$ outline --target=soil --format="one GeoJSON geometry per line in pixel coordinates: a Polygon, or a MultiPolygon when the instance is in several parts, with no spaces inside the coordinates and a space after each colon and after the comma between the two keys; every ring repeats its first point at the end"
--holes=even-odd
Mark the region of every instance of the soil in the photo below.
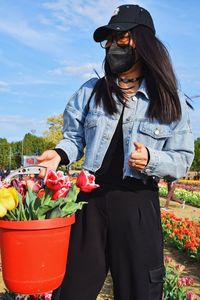
{"type": "MultiPolygon", "coordinates": [[[[194,278],[194,285],[189,289],[193,292],[198,295],[200,300],[200,264],[188,258],[186,254],[178,250],[168,246],[165,246],[164,254],[169,256],[177,263],[181,264],[185,266],[185,269],[181,276],[186,276],[194,278]]],[[[187,205],[183,206],[183,205],[173,201],[171,201],[169,207],[168,211],[169,211],[182,218],[188,218],[194,221],[200,221],[200,208],[194,207],[187,205]]],[[[108,274],[103,287],[97,299],[98,300],[110,300],[114,299],[112,291],[112,280],[110,274],[108,274]]],[[[3,299],[2,297],[5,287],[3,282],[1,270],[0,271],[0,300],[3,299]]],[[[162,198],[160,200],[161,209],[164,207],[166,199],[162,198]]]]}

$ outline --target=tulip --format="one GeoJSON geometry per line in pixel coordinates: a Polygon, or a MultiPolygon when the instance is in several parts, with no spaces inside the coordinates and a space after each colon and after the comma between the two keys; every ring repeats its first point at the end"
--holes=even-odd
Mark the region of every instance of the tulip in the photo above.
{"type": "Polygon", "coordinates": [[[38,179],[37,181],[30,179],[28,180],[27,181],[27,186],[32,190],[37,193],[41,188],[41,184],[38,179]]]}
{"type": "Polygon", "coordinates": [[[186,278],[186,284],[189,285],[193,285],[194,283],[194,282],[193,278],[187,277],[186,278]]]}
{"type": "Polygon", "coordinates": [[[19,195],[20,193],[22,197],[22,201],[24,201],[25,196],[27,189],[27,184],[25,180],[20,180],[20,181],[16,179],[14,179],[11,181],[11,185],[19,192],[19,195]]]}
{"type": "Polygon", "coordinates": [[[4,217],[6,215],[7,211],[7,210],[1,203],[0,201],[0,217],[4,217]]]}
{"type": "Polygon", "coordinates": [[[177,280],[177,284],[179,288],[183,286],[183,282],[181,278],[177,280]]]}
{"type": "Polygon", "coordinates": [[[94,189],[98,188],[100,186],[97,184],[95,184],[95,176],[91,174],[87,171],[82,170],[77,178],[76,184],[78,188],[79,187],[81,191],[86,192],[90,192],[94,189]]]}
{"type": "Polygon", "coordinates": [[[185,267],[184,265],[180,264],[176,264],[175,267],[178,272],[181,273],[184,271],[185,267]]]}
{"type": "Polygon", "coordinates": [[[45,179],[44,180],[45,184],[50,190],[54,191],[54,192],[59,190],[64,187],[68,189],[71,187],[71,183],[69,178],[68,176],[64,176],[64,173],[60,171],[59,171],[56,173],[55,171],[49,170],[47,174],[45,179]]]}
{"type": "Polygon", "coordinates": [[[69,188],[64,187],[59,190],[54,192],[53,192],[52,196],[52,200],[57,200],[59,198],[65,198],[70,188],[68,187],[69,188]]]}
{"type": "Polygon", "coordinates": [[[42,199],[42,198],[44,195],[45,194],[45,190],[44,189],[40,189],[37,194],[38,198],[42,199]]]}
{"type": "Polygon", "coordinates": [[[193,296],[193,293],[191,291],[187,291],[186,294],[186,299],[188,300],[192,300],[193,296]]]}
{"type": "Polygon", "coordinates": [[[165,263],[169,263],[172,262],[172,258],[169,256],[165,256],[165,263]]]}
{"type": "Polygon", "coordinates": [[[187,291],[186,294],[186,299],[189,300],[198,300],[199,298],[197,295],[190,291],[187,291]]]}
{"type": "Polygon", "coordinates": [[[15,298],[15,300],[24,300],[26,295],[17,295],[15,298]]]}
{"type": "Polygon", "coordinates": [[[1,181],[1,186],[0,187],[2,187],[6,188],[11,187],[11,182],[9,181],[3,181],[2,183],[1,181]]]}
{"type": "Polygon", "coordinates": [[[18,196],[16,191],[15,188],[11,187],[9,188],[1,188],[0,191],[0,201],[3,206],[8,210],[11,210],[17,207],[18,203],[18,196]]]}
{"type": "Polygon", "coordinates": [[[16,189],[14,187],[10,187],[9,189],[8,187],[8,190],[12,195],[15,201],[16,205],[17,208],[19,202],[18,197],[18,195],[16,189]]]}

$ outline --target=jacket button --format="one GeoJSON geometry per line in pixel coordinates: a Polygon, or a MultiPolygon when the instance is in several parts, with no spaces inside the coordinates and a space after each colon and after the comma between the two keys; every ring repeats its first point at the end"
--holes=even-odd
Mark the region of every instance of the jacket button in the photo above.
{"type": "Polygon", "coordinates": [[[160,132],[158,128],[157,128],[154,133],[156,134],[154,135],[158,135],[160,132]]]}

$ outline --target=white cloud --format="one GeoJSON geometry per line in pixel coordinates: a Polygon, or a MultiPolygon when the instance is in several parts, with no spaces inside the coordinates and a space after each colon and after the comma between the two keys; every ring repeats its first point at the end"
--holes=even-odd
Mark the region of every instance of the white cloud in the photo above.
{"type": "Polygon", "coordinates": [[[48,30],[36,29],[31,26],[25,19],[23,21],[17,18],[19,17],[15,15],[15,19],[4,19],[1,15],[0,22],[0,31],[8,35],[22,43],[34,49],[41,50],[50,53],[61,53],[61,51],[63,51],[61,46],[62,42],[61,38],[58,36],[52,31],[48,30]]]}
{"type": "MultiPolygon", "coordinates": [[[[127,1],[120,1],[112,0],[108,1],[96,0],[88,0],[90,1],[75,0],[71,1],[67,0],[57,0],[53,1],[48,1],[43,4],[45,8],[52,12],[51,16],[55,21],[58,24],[63,28],[67,29],[76,27],[80,28],[84,30],[84,25],[88,24],[88,25],[92,23],[98,25],[102,25],[107,23],[111,15],[113,10],[120,5],[127,3],[127,1]]],[[[137,1],[130,1],[128,2],[136,4],[141,2],[136,0],[137,1]]]]}
{"type": "Polygon", "coordinates": [[[70,0],[56,0],[54,1],[47,1],[40,5],[42,8],[39,14],[32,15],[28,17],[22,10],[13,9],[10,14],[1,13],[0,22],[0,32],[1,32],[32,48],[59,56],[66,54],[73,44],[70,36],[75,34],[75,27],[82,31],[94,30],[96,24],[101,25],[108,21],[111,13],[116,6],[123,3],[119,1],[109,1],[109,3],[100,0],[96,1],[92,0],[84,2],[81,0],[68,1],[70,0]],[[69,31],[66,35],[63,31],[69,31]]]}
{"type": "Polygon", "coordinates": [[[31,132],[31,130],[36,130],[37,135],[38,134],[42,134],[42,133],[46,128],[46,120],[41,119],[37,118],[33,118],[20,115],[0,115],[0,126],[1,138],[6,138],[9,142],[14,141],[21,140],[26,133],[31,132]],[[20,131],[20,136],[19,134],[20,131]]]}
{"type": "Polygon", "coordinates": [[[0,115],[0,127],[2,127],[2,124],[9,126],[13,126],[13,129],[16,126],[20,126],[26,124],[26,127],[31,128],[37,123],[43,123],[45,122],[37,119],[39,118],[24,117],[26,116],[16,115],[0,115]]]}
{"type": "Polygon", "coordinates": [[[62,66],[49,71],[50,74],[58,76],[65,75],[71,75],[76,76],[76,75],[80,76],[84,78],[91,78],[92,76],[96,76],[94,70],[98,70],[96,71],[100,73],[99,75],[101,76],[102,75],[99,71],[101,68],[102,63],[86,63],[78,66],[72,65],[62,66]]]}

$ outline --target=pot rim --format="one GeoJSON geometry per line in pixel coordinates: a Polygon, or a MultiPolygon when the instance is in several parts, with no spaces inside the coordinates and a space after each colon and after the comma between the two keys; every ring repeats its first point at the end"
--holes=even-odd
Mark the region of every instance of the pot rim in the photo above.
{"type": "Polygon", "coordinates": [[[55,228],[66,227],[72,225],[75,221],[75,214],[72,214],[74,215],[58,218],[47,219],[39,220],[32,220],[18,221],[0,220],[0,230],[4,229],[17,230],[33,230],[48,229],[55,228]]]}

